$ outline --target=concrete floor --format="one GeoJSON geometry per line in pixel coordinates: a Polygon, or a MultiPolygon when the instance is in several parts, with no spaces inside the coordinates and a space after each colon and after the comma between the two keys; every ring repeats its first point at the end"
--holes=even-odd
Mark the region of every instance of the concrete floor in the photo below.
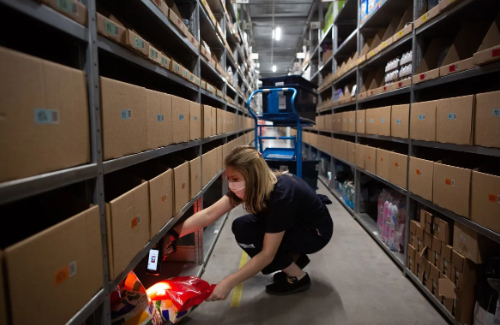
{"type": "MultiPolygon", "coordinates": [[[[447,323],[415,287],[403,276],[401,271],[322,184],[318,182],[319,193],[328,195],[333,203],[327,207],[334,220],[335,228],[332,240],[326,248],[316,254],[310,255],[311,263],[305,270],[310,274],[313,283],[310,290],[292,296],[280,297],[268,295],[265,291],[265,285],[271,283],[271,277],[260,274],[244,282],[240,307],[230,307],[232,292],[226,301],[204,303],[182,323],[192,325],[248,324],[255,325],[286,324],[290,325],[319,324],[365,325],[438,325],[447,323]]],[[[242,251],[235,241],[231,231],[231,224],[234,219],[247,213],[239,207],[232,211],[220,235],[202,278],[210,283],[216,283],[238,269],[242,251]]]]}

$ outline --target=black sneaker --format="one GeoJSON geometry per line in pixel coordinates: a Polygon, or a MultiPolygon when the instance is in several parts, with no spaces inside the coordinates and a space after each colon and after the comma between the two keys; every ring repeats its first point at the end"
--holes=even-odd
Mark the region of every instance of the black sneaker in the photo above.
{"type": "MultiPolygon", "coordinates": [[[[307,255],[303,254],[300,254],[298,258],[295,262],[300,269],[304,269],[310,262],[310,260],[307,255]]],[[[279,272],[278,272],[273,275],[273,282],[276,282],[282,279],[284,279],[288,276],[283,272],[281,271],[279,272]]]]}
{"type": "Polygon", "coordinates": [[[281,280],[270,285],[266,286],[266,292],[273,295],[277,295],[281,296],[288,295],[301,292],[309,289],[311,285],[311,281],[309,275],[306,273],[304,277],[300,280],[296,277],[286,277],[286,280],[281,280]]]}

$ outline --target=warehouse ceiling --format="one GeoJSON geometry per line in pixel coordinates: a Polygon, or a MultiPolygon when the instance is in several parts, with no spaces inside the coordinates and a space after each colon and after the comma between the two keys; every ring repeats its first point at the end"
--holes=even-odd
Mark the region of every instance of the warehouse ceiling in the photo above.
{"type": "Polygon", "coordinates": [[[298,43],[304,31],[311,8],[314,0],[250,0],[248,5],[253,29],[253,46],[252,51],[259,54],[258,62],[260,63],[259,71],[262,77],[286,75],[296,54],[298,43]],[[274,40],[272,36],[273,27],[277,27],[281,28],[281,40],[274,40]],[[276,65],[276,72],[272,73],[272,65],[276,65]]]}

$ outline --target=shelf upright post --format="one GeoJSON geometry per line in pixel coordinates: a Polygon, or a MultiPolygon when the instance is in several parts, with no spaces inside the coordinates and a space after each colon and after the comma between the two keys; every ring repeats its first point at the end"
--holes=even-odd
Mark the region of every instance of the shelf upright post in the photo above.
{"type": "MultiPolygon", "coordinates": [[[[361,188],[360,182],[361,178],[361,173],[358,168],[355,167],[355,192],[355,202],[354,211],[356,216],[360,213],[361,199],[361,194],[360,196],[361,188]]],[[[361,0],[357,0],[356,20],[357,22],[356,28],[357,38],[357,50],[358,56],[361,51],[362,45],[362,37],[361,32],[359,27],[360,23],[360,16],[358,11],[361,5],[361,0]]],[[[356,67],[356,93],[358,93],[360,88],[362,73],[358,64],[356,67]]],[[[357,144],[359,143],[359,139],[357,131],[357,113],[359,110],[359,104],[356,99],[355,111],[356,109],[355,116],[356,117],[355,124],[355,143],[357,144]]]]}
{"type": "Polygon", "coordinates": [[[87,32],[89,41],[87,45],[85,67],[84,67],[87,78],[88,87],[91,140],[92,150],[91,149],[92,162],[97,163],[98,173],[93,194],[93,203],[99,207],[99,211],[101,231],[102,257],[103,277],[103,285],[104,299],[102,305],[102,310],[100,324],[108,325],[111,324],[111,318],[109,294],[111,289],[109,279],[108,256],[108,248],[107,227],[105,211],[104,188],[104,170],[103,165],[102,128],[101,117],[100,94],[99,71],[97,41],[96,8],[96,0],[87,0],[87,7],[89,20],[87,32]]]}

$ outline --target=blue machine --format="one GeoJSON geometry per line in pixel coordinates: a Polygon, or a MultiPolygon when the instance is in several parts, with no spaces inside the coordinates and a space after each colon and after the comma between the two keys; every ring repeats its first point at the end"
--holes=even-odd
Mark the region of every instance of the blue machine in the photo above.
{"type": "Polygon", "coordinates": [[[261,152],[264,159],[269,160],[292,161],[296,161],[296,175],[302,178],[302,165],[303,161],[302,152],[302,126],[310,126],[315,123],[308,119],[299,116],[295,106],[295,101],[297,94],[297,89],[288,87],[286,88],[276,88],[258,89],[251,94],[247,101],[247,107],[255,122],[255,147],[261,152]],[[272,137],[261,136],[261,127],[297,127],[297,135],[289,137],[284,136],[272,137]],[[256,93],[263,93],[263,96],[267,96],[265,101],[266,105],[263,115],[257,116],[250,107],[250,103],[253,97],[256,93]],[[262,140],[267,139],[276,139],[293,141],[293,148],[267,148],[263,150],[262,140]],[[284,111],[280,112],[279,102],[280,96],[280,92],[293,92],[290,103],[286,103],[291,105],[284,111]],[[272,126],[258,124],[258,119],[273,122],[272,126]]]}

